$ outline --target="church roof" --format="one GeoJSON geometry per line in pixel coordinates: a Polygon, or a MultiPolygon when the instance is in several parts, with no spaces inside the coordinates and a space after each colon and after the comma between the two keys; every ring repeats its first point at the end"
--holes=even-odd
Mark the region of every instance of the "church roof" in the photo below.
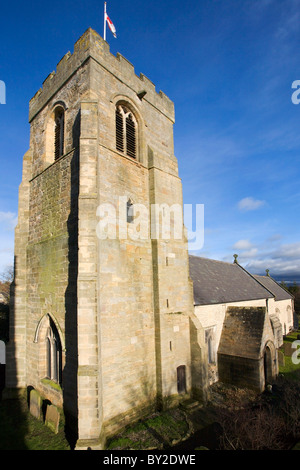
{"type": "Polygon", "coordinates": [[[266,317],[266,309],[263,307],[229,307],[226,312],[219,345],[218,349],[218,353],[237,357],[242,357],[256,359],[260,359],[261,354],[262,342],[263,336],[265,342],[267,332],[265,323],[266,317]]]}
{"type": "Polygon", "coordinates": [[[194,305],[204,305],[263,299],[275,297],[269,290],[262,285],[249,273],[237,263],[230,263],[189,255],[190,276],[193,282],[194,296],[194,305]]]}
{"type": "Polygon", "coordinates": [[[273,278],[269,276],[255,275],[254,277],[268,289],[268,290],[272,292],[275,297],[276,302],[277,301],[282,300],[288,300],[293,298],[292,294],[291,294],[278,284],[273,278]]]}

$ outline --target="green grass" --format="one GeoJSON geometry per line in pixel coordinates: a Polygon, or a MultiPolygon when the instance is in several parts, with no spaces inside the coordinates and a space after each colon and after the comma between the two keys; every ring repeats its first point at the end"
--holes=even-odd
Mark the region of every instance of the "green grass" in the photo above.
{"type": "Polygon", "coordinates": [[[300,364],[294,364],[292,360],[292,357],[286,356],[285,357],[285,365],[279,367],[279,372],[285,376],[286,377],[295,380],[300,380],[300,364]]]}
{"type": "Polygon", "coordinates": [[[300,335],[300,333],[297,329],[296,331],[294,331],[290,333],[286,336],[284,338],[284,342],[292,342],[296,340],[297,340],[297,336],[300,335]]]}
{"type": "Polygon", "coordinates": [[[70,447],[65,437],[64,430],[64,422],[61,423],[58,434],[54,434],[43,422],[38,420],[31,415],[28,410],[27,403],[25,398],[16,399],[2,400],[0,403],[0,450],[70,450],[70,447]]]}
{"type": "MultiPolygon", "coordinates": [[[[300,350],[298,345],[299,352],[298,356],[299,364],[295,364],[293,361],[292,356],[286,355],[284,356],[285,364],[284,366],[280,366],[278,371],[286,377],[293,380],[299,381],[300,379],[300,350]]],[[[297,340],[297,337],[300,333],[299,331],[295,331],[288,334],[288,335],[284,337],[284,342],[287,343],[291,343],[296,340],[297,340]]],[[[297,351],[297,349],[292,349],[292,352],[297,351]]]]}
{"type": "Polygon", "coordinates": [[[154,429],[158,433],[162,435],[171,436],[172,440],[181,439],[179,438],[187,432],[188,428],[187,424],[185,420],[178,420],[174,418],[170,412],[162,413],[155,417],[147,420],[145,423],[148,427],[154,429]]]}
{"type": "Polygon", "coordinates": [[[189,429],[189,427],[184,414],[180,409],[175,409],[167,411],[153,414],[144,420],[130,426],[121,433],[113,438],[108,442],[107,448],[108,450],[119,449],[133,449],[138,450],[154,448],[159,449],[166,448],[170,448],[173,442],[181,439],[185,437],[189,429]]]}

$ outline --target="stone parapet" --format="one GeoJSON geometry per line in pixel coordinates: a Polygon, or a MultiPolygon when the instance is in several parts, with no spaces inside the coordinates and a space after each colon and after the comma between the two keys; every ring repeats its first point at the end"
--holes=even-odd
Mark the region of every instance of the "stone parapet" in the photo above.
{"type": "Polygon", "coordinates": [[[156,92],[155,86],[142,72],[139,77],[135,73],[133,65],[124,57],[119,53],[115,56],[109,52],[109,44],[93,29],[89,28],[79,39],[75,44],[73,55],[69,52],[61,59],[57,65],[56,71],[52,71],[43,82],[43,86],[33,97],[30,101],[29,110],[29,121],[31,122],[35,116],[48,102],[55,94],[86,61],[92,58],[111,74],[124,83],[136,93],[139,98],[147,101],[174,122],[174,104],[162,91],[156,92]]]}

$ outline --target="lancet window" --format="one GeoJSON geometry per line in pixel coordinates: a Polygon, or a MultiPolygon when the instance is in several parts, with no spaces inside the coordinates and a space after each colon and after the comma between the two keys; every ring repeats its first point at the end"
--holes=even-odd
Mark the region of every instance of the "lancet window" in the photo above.
{"type": "Polygon", "coordinates": [[[60,339],[56,328],[53,322],[51,321],[50,325],[47,329],[46,342],[46,377],[58,383],[61,383],[62,358],[62,351],[60,339]]]}
{"type": "Polygon", "coordinates": [[[56,160],[62,156],[64,152],[64,112],[63,108],[59,107],[55,109],[54,124],[54,152],[55,160],[56,160]]]}

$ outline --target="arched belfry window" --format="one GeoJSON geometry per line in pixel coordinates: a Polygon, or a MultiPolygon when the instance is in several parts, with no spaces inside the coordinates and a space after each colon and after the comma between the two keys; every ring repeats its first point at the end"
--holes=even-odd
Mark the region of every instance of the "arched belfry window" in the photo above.
{"type": "Polygon", "coordinates": [[[58,332],[54,322],[50,320],[45,340],[46,354],[46,377],[60,384],[61,382],[62,360],[62,349],[60,340],[58,332]]]}
{"type": "Polygon", "coordinates": [[[116,109],[116,149],[121,152],[125,155],[133,158],[137,158],[137,122],[135,117],[131,111],[124,105],[117,104],[116,109]]]}
{"type": "Polygon", "coordinates": [[[54,152],[55,160],[56,160],[62,156],[64,152],[64,109],[61,107],[57,107],[55,111],[54,122],[54,152]]]}

